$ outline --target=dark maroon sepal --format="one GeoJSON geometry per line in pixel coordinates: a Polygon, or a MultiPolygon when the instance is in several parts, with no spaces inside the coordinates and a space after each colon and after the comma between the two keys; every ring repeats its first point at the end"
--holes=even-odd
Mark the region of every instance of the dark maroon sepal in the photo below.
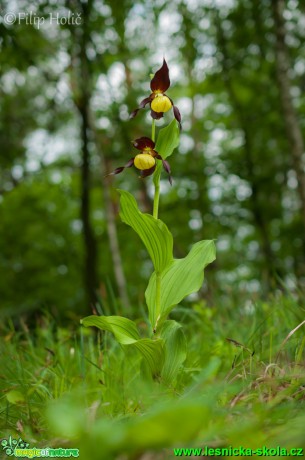
{"type": "Polygon", "coordinates": [[[140,177],[143,178],[147,177],[153,174],[156,168],[156,165],[153,166],[153,167],[149,169],[143,170],[140,172],[140,177]]]}
{"type": "Polygon", "coordinates": [[[166,62],[164,58],[162,67],[156,72],[152,80],[151,81],[150,86],[152,91],[158,91],[158,90],[164,93],[170,86],[169,70],[166,62]]]}
{"type": "Polygon", "coordinates": [[[153,110],[151,110],[151,116],[152,118],[157,120],[162,118],[164,114],[163,112],[156,112],[153,110]]]}
{"type": "Polygon", "coordinates": [[[146,148],[153,150],[155,146],[155,144],[150,138],[146,137],[142,137],[133,141],[133,144],[135,148],[139,150],[143,150],[146,148]]]}

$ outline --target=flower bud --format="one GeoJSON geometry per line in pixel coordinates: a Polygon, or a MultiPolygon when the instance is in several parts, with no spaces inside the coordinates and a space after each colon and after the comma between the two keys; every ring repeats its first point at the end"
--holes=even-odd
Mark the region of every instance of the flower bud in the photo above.
{"type": "Polygon", "coordinates": [[[169,98],[166,96],[162,94],[156,94],[155,97],[151,103],[151,109],[156,112],[158,113],[161,112],[166,112],[171,109],[172,105],[172,104],[169,98]]]}
{"type": "Polygon", "coordinates": [[[152,168],[155,164],[155,160],[150,154],[146,153],[142,153],[137,155],[136,156],[134,159],[134,165],[137,169],[142,170],[146,170],[152,168]]]}

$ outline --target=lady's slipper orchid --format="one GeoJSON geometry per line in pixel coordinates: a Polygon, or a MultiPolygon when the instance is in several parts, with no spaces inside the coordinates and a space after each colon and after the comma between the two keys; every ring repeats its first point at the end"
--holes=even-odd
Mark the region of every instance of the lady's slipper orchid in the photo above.
{"type": "Polygon", "coordinates": [[[170,174],[171,172],[169,163],[165,160],[154,150],[156,144],[150,138],[146,137],[142,137],[137,139],[133,142],[134,147],[141,152],[134,157],[129,160],[123,167],[118,167],[108,175],[115,175],[120,173],[126,168],[128,168],[134,165],[138,169],[140,170],[140,177],[144,178],[148,176],[152,175],[156,168],[156,159],[161,160],[163,165],[163,167],[169,176],[169,182],[172,183],[170,174]]]}
{"type": "Polygon", "coordinates": [[[162,67],[156,72],[150,83],[150,87],[152,91],[149,97],[142,100],[138,108],[131,113],[130,118],[134,118],[137,114],[140,109],[144,109],[147,104],[150,104],[151,110],[151,116],[155,119],[159,119],[163,117],[163,114],[173,108],[174,115],[179,124],[181,130],[181,117],[179,109],[174,104],[172,100],[165,93],[170,86],[169,71],[166,61],[164,59],[162,67]]]}

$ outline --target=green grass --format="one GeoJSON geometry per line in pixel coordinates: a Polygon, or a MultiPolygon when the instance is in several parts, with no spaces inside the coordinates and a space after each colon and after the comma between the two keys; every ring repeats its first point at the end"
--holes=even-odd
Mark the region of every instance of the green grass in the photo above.
{"type": "MultiPolygon", "coordinates": [[[[33,447],[75,447],[80,449],[80,458],[86,460],[162,459],[174,458],[173,447],[202,447],[206,444],[213,447],[240,446],[255,448],[263,446],[305,447],[305,393],[304,324],[284,342],[289,333],[304,320],[304,306],[292,297],[281,295],[266,302],[253,302],[241,300],[239,304],[227,306],[226,302],[221,301],[211,309],[199,304],[192,307],[177,308],[172,316],[183,323],[188,342],[188,357],[175,382],[169,387],[158,381],[151,380],[138,355],[124,352],[109,333],[104,334],[72,324],[70,328],[56,327],[55,321],[46,315],[30,328],[22,321],[2,326],[0,383],[1,391],[1,437],[21,437],[33,447]]],[[[147,323],[140,318],[137,325],[144,331],[147,323]]]]}

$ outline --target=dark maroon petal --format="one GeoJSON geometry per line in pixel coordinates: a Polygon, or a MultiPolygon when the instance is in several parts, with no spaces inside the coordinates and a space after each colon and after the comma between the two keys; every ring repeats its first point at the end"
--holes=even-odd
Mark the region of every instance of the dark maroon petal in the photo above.
{"type": "Polygon", "coordinates": [[[121,173],[125,168],[129,168],[129,167],[133,166],[134,162],[134,158],[131,158],[123,167],[119,167],[117,168],[112,172],[106,175],[105,177],[112,175],[115,175],[121,173]]]}
{"type": "Polygon", "coordinates": [[[152,91],[159,91],[163,93],[164,92],[170,87],[169,70],[166,62],[164,58],[162,67],[156,72],[152,80],[151,81],[150,86],[152,91]]]}
{"type": "Polygon", "coordinates": [[[135,118],[140,109],[138,108],[136,109],[132,112],[131,113],[129,117],[131,119],[135,118]]]}
{"type": "Polygon", "coordinates": [[[122,167],[117,167],[119,168],[116,168],[113,172],[109,173],[106,177],[111,175],[115,175],[120,173],[126,168],[122,167]]]}
{"type": "Polygon", "coordinates": [[[163,166],[166,172],[169,174],[171,173],[171,169],[169,164],[166,160],[162,160],[163,166]]]}
{"type": "Polygon", "coordinates": [[[139,138],[134,141],[133,142],[134,147],[139,150],[143,150],[146,148],[153,150],[155,146],[155,144],[150,138],[146,137],[142,137],[140,138],[139,138]]]}
{"type": "Polygon", "coordinates": [[[150,96],[146,98],[141,101],[138,108],[136,109],[131,113],[129,118],[131,119],[135,117],[140,109],[146,108],[145,107],[152,99],[152,95],[150,95],[150,96]]]}
{"type": "Polygon", "coordinates": [[[180,130],[182,130],[181,117],[180,111],[179,110],[177,106],[175,106],[173,100],[170,98],[169,98],[172,104],[173,108],[174,116],[177,121],[178,121],[180,130]]]}
{"type": "Polygon", "coordinates": [[[152,98],[153,100],[153,95],[150,95],[150,96],[142,100],[139,105],[139,108],[143,109],[150,101],[151,103],[152,98]]]}
{"type": "Polygon", "coordinates": [[[162,118],[164,113],[162,112],[156,112],[153,110],[151,110],[151,116],[152,118],[157,120],[161,118],[162,118]]]}
{"type": "Polygon", "coordinates": [[[182,130],[181,117],[180,111],[179,111],[178,107],[173,104],[173,109],[174,115],[179,124],[180,130],[182,130]]]}
{"type": "Polygon", "coordinates": [[[162,163],[164,168],[168,175],[168,179],[171,186],[172,185],[171,170],[169,163],[165,160],[162,160],[162,163]]]}
{"type": "Polygon", "coordinates": [[[153,166],[153,167],[149,169],[143,170],[140,172],[140,177],[143,178],[147,177],[153,174],[154,170],[155,172],[156,165],[153,166]]]}
{"type": "Polygon", "coordinates": [[[134,158],[131,158],[124,166],[124,168],[128,168],[134,165],[134,158]]]}
{"type": "Polygon", "coordinates": [[[168,178],[171,185],[172,185],[172,179],[170,173],[171,175],[171,169],[169,163],[165,160],[156,152],[154,152],[158,154],[155,157],[160,160],[162,161],[163,167],[165,171],[166,171],[169,176],[168,178]]]}

